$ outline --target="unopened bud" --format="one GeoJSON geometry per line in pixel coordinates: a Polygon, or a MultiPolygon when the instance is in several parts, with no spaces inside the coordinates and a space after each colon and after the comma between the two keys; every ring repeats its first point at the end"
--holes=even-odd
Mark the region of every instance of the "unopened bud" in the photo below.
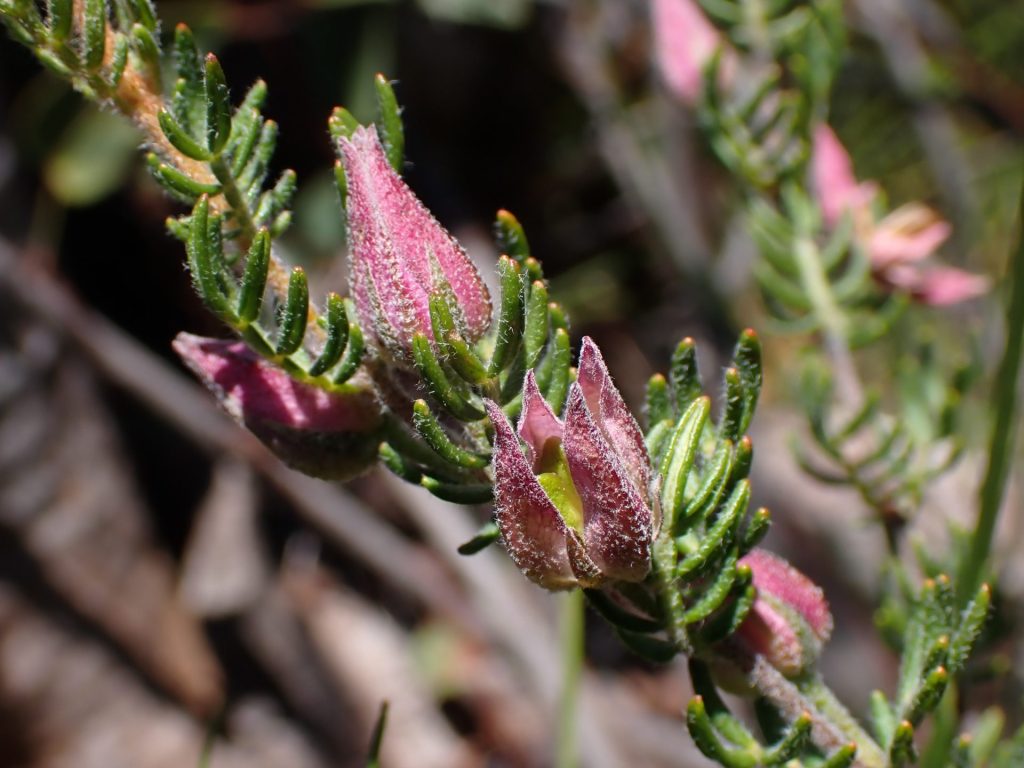
{"type": "Polygon", "coordinates": [[[375,464],[380,438],[376,432],[380,422],[381,407],[372,388],[349,384],[331,392],[300,382],[253,352],[242,342],[211,339],[180,333],[173,343],[173,348],[207,388],[213,392],[226,412],[255,435],[287,464],[307,474],[327,479],[352,479],[375,464]]]}
{"type": "Polygon", "coordinates": [[[762,656],[783,674],[790,677],[798,675],[814,664],[831,633],[833,624],[830,611],[821,588],[783,559],[761,549],[755,549],[740,560],[740,564],[748,566],[751,570],[757,597],[749,615],[737,631],[736,636],[749,651],[762,656]]]}

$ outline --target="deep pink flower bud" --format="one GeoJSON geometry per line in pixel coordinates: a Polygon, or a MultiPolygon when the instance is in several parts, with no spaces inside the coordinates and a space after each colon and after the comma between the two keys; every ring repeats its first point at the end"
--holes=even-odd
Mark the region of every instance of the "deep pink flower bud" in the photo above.
{"type": "Polygon", "coordinates": [[[755,549],[739,560],[741,565],[747,565],[751,570],[757,597],[750,613],[736,633],[737,639],[751,652],[763,656],[784,675],[795,676],[809,668],[819,657],[822,646],[830,637],[833,625],[830,611],[822,590],[809,579],[783,559],[762,549],[755,549]]]}
{"type": "Polygon", "coordinates": [[[814,131],[811,171],[812,180],[826,224],[834,227],[845,214],[852,217],[855,236],[867,253],[875,281],[886,289],[903,291],[921,303],[935,306],[953,304],[980,295],[988,289],[988,281],[983,277],[950,267],[932,266],[927,263],[951,234],[951,226],[929,207],[917,202],[905,204],[877,220],[872,208],[879,190],[873,182],[857,182],[850,156],[829,126],[821,123],[814,131]]]}
{"type": "Polygon", "coordinates": [[[518,438],[501,409],[489,400],[486,406],[495,430],[494,453],[496,520],[506,546],[515,563],[533,581],[549,589],[596,586],[608,580],[642,581],[649,571],[656,517],[648,500],[649,462],[641,431],[611,381],[600,353],[589,337],[584,339],[579,366],[579,377],[570,390],[564,423],[553,413],[539,391],[532,371],[526,375],[518,438]],[[525,456],[519,438],[526,444],[525,456]]]}
{"type": "Polygon", "coordinates": [[[282,370],[251,351],[244,343],[205,338],[181,332],[171,345],[186,364],[215,395],[226,412],[251,431],[287,464],[308,474],[328,479],[350,479],[369,469],[376,461],[380,438],[376,433],[381,414],[381,407],[372,388],[346,384],[340,392],[330,392],[296,381],[282,370]]]}
{"type": "Polygon", "coordinates": [[[654,0],[652,21],[656,59],[663,78],[670,91],[685,104],[693,104],[700,95],[704,68],[719,48],[723,49],[721,67],[723,77],[729,79],[737,66],[735,51],[725,44],[720,35],[694,0],[654,0]]]}
{"type": "Polygon", "coordinates": [[[347,226],[350,261],[350,289],[364,333],[375,350],[390,361],[406,367],[411,360],[412,337],[417,332],[433,338],[429,309],[429,297],[438,293],[448,297],[450,309],[466,340],[476,341],[487,331],[491,320],[491,300],[481,276],[461,246],[444,230],[390,165],[374,129],[362,127],[340,143],[347,181],[347,226]]]}

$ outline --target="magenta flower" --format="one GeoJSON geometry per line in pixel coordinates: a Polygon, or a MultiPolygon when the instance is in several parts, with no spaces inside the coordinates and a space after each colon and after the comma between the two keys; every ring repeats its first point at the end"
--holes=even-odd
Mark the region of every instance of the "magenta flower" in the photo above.
{"type": "Polygon", "coordinates": [[[613,384],[598,348],[588,337],[583,339],[577,380],[570,389],[563,422],[552,411],[540,393],[532,371],[527,374],[518,436],[497,403],[486,402],[494,430],[494,457],[496,521],[512,559],[530,580],[548,589],[597,586],[608,580],[642,581],[650,570],[651,544],[659,521],[649,501],[650,467],[642,432],[613,384]],[[526,454],[521,450],[520,437],[525,444],[526,454]]]}
{"type": "Polygon", "coordinates": [[[362,127],[340,142],[347,180],[347,227],[350,258],[350,291],[365,335],[377,353],[406,368],[411,360],[412,337],[419,332],[433,339],[429,310],[429,297],[439,293],[448,297],[450,309],[466,340],[477,341],[488,329],[491,318],[490,298],[481,276],[461,246],[444,230],[390,165],[374,129],[362,127]]]}
{"type": "Polygon", "coordinates": [[[811,175],[826,224],[834,228],[845,214],[852,217],[855,237],[867,252],[876,281],[884,287],[905,292],[922,303],[935,306],[954,304],[982,294],[988,289],[988,282],[985,278],[959,269],[931,264],[930,259],[951,234],[951,226],[933,210],[921,203],[908,203],[877,220],[873,210],[880,190],[874,182],[857,182],[850,156],[829,126],[821,123],[814,132],[811,175]]]}
{"type": "Polygon", "coordinates": [[[242,342],[210,339],[182,333],[172,343],[173,348],[207,388],[213,392],[226,412],[251,431],[286,463],[308,474],[331,479],[350,479],[370,468],[376,459],[380,438],[375,434],[380,420],[381,408],[372,389],[347,384],[340,392],[330,392],[296,381],[281,369],[255,354],[242,342]]]}
{"type": "Polygon", "coordinates": [[[823,645],[830,637],[833,625],[830,611],[822,590],[809,579],[783,559],[763,549],[754,549],[740,560],[740,565],[747,565],[751,570],[757,594],[752,610],[734,635],[748,651],[765,657],[774,667],[787,676],[795,676],[807,669],[819,656],[823,645]]]}
{"type": "Polygon", "coordinates": [[[723,51],[722,72],[724,77],[729,78],[737,65],[735,52],[724,43],[718,31],[710,22],[694,0],[654,0],[652,20],[656,60],[668,89],[686,105],[695,103],[701,91],[704,68],[720,47],[723,51]]]}

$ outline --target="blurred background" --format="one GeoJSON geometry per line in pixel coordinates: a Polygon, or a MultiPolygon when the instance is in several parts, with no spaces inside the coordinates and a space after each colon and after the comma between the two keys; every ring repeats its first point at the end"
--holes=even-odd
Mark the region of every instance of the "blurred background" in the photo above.
{"type": "MultiPolygon", "coordinates": [[[[360,766],[381,700],[392,705],[383,758],[387,766],[549,766],[559,684],[557,603],[521,578],[498,546],[467,559],[454,553],[489,513],[448,505],[379,471],[340,488],[286,470],[221,414],[172,356],[169,342],[179,330],[214,336],[224,333],[191,291],[180,244],[165,233],[164,220],[179,211],[142,169],[134,128],[87,103],[7,37],[0,39],[0,766],[195,767],[209,734],[216,734],[212,766],[360,766]]],[[[872,688],[891,686],[896,661],[871,629],[884,537],[855,492],[822,485],[801,472],[788,446],[807,431],[793,395],[801,338],[775,334],[749,270],[755,252],[737,216],[737,192],[707,149],[691,115],[664,94],[654,68],[646,3],[635,1],[421,0],[417,2],[164,0],[157,5],[166,30],[182,20],[220,57],[236,97],[257,77],[269,85],[267,114],[282,126],[275,170],[295,168],[301,184],[284,253],[314,274],[317,291],[344,289],[344,225],[338,210],[326,120],[336,103],[371,121],[375,72],[392,77],[405,112],[409,184],[488,272],[496,257],[489,226],[498,207],[517,214],[571,319],[574,337],[593,335],[628,401],[639,409],[645,381],[683,335],[698,339],[710,391],[739,329],[752,325],[766,340],[767,388],[755,424],[754,504],[771,507],[776,525],[767,543],[825,586],[838,624],[824,661],[825,675],[856,710],[872,688]]],[[[853,153],[859,176],[881,180],[893,204],[921,198],[940,209],[956,226],[944,260],[997,278],[1004,268],[1018,205],[1024,128],[1024,3],[1015,0],[850,0],[850,47],[833,99],[832,122],[853,153]]],[[[689,694],[683,667],[651,667],[629,655],[606,626],[590,616],[579,732],[583,766],[702,766],[680,718],[689,694]]],[[[913,539],[940,553],[947,519],[971,520],[986,424],[978,418],[1000,339],[998,301],[984,300],[950,310],[915,313],[867,362],[880,382],[894,381],[908,352],[936,345],[941,359],[978,366],[983,384],[966,400],[965,458],[925,494],[913,539]]],[[[1007,555],[1002,597],[1012,618],[1024,592],[1024,567],[1007,555]]],[[[1019,515],[1006,515],[998,546],[1009,556],[1020,543],[1019,515]]],[[[1020,680],[983,693],[1017,712],[1020,680]]],[[[1001,651],[1011,662],[1020,653],[1010,630],[1001,651]]]]}

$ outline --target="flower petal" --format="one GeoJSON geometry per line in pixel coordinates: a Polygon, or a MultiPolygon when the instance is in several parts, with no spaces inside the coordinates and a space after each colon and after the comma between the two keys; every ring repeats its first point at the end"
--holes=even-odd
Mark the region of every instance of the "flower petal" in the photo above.
{"type": "Polygon", "coordinates": [[[538,464],[543,454],[546,443],[552,439],[561,439],[563,428],[562,423],[553,412],[541,393],[535,379],[534,370],[529,370],[527,374],[523,390],[523,406],[518,428],[519,435],[527,444],[529,459],[535,472],[542,471],[538,464]]]}
{"type": "Polygon", "coordinates": [[[612,578],[631,581],[641,581],[650,570],[651,542],[653,535],[653,513],[644,500],[645,493],[636,487],[591,414],[582,390],[577,382],[570,388],[563,435],[563,445],[571,476],[583,505],[583,529],[587,553],[603,574],[612,578]]]}
{"type": "Polygon", "coordinates": [[[952,267],[934,267],[923,272],[912,290],[913,297],[924,304],[932,306],[947,306],[971,299],[983,294],[989,290],[990,284],[987,278],[952,267]]]}
{"type": "Polygon", "coordinates": [[[582,341],[577,381],[597,425],[619,457],[633,482],[646,498],[650,477],[650,461],[641,429],[612,381],[602,355],[596,344],[587,336],[582,341]]]}
{"type": "Polygon", "coordinates": [[[495,432],[493,457],[496,521],[507,549],[514,562],[530,580],[548,589],[567,589],[575,586],[576,582],[567,552],[567,540],[569,528],[534,476],[529,462],[522,452],[518,438],[507,418],[498,405],[488,399],[486,407],[495,432]]]}
{"type": "Polygon", "coordinates": [[[903,205],[883,218],[869,237],[867,245],[873,269],[879,270],[894,264],[920,261],[933,254],[949,237],[952,231],[950,224],[941,218],[934,210],[923,204],[914,202],[903,205]]]}

